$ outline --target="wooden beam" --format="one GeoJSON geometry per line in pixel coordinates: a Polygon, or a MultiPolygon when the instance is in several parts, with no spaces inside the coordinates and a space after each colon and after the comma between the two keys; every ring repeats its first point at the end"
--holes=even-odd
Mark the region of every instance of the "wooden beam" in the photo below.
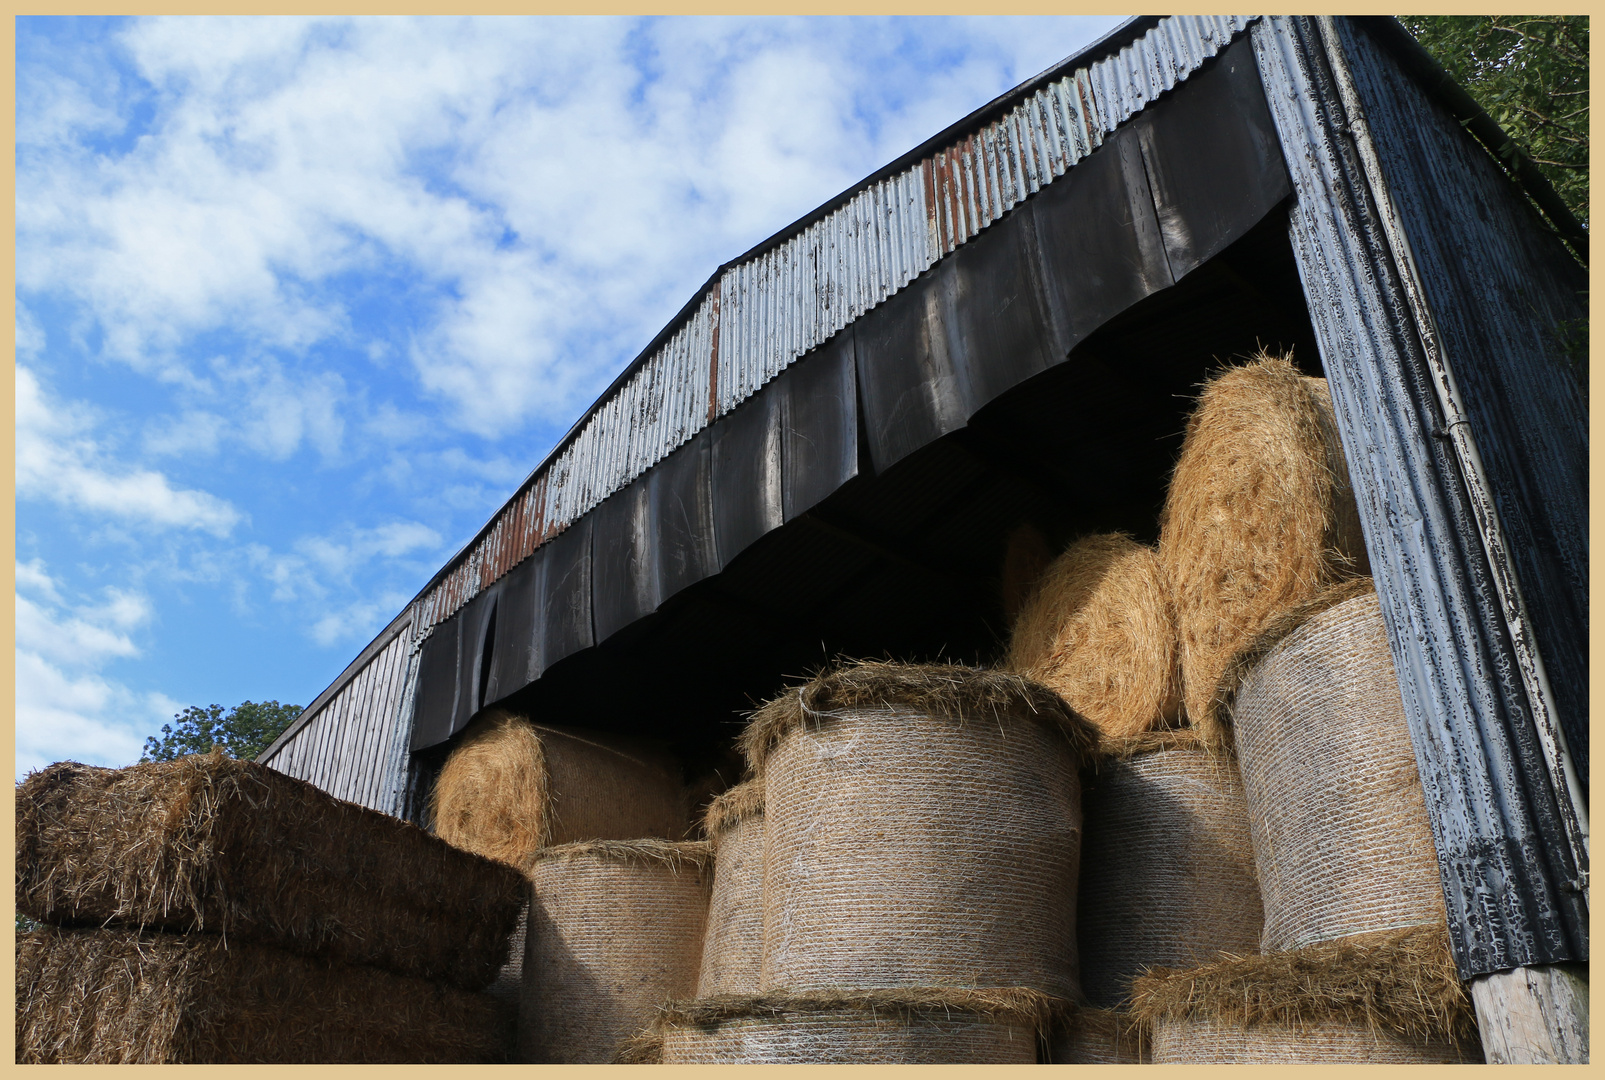
{"type": "Polygon", "coordinates": [[[1553,964],[1518,968],[1477,977],[1469,984],[1488,1064],[1588,1064],[1588,984],[1585,966],[1553,964]]]}

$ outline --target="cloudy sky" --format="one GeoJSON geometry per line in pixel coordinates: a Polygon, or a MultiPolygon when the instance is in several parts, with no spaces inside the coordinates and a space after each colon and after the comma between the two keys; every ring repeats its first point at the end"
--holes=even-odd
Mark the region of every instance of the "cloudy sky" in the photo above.
{"type": "Polygon", "coordinates": [[[17,20],[17,774],[62,757],[118,766],[138,759],[143,740],[185,705],[272,699],[306,705],[501,503],[591,401],[717,267],[968,112],[1107,32],[1114,17],[934,19],[122,20],[45,18],[17,20]]]}

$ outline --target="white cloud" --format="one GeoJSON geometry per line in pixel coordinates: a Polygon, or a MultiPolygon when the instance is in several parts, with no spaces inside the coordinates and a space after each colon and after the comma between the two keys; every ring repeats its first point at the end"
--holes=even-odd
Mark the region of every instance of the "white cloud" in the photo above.
{"type": "MultiPolygon", "coordinates": [[[[349,528],[333,535],[306,536],[296,540],[290,552],[275,552],[258,543],[245,548],[246,558],[273,587],[272,598],[278,602],[326,600],[336,589],[349,589],[357,572],[370,570],[376,561],[401,561],[413,556],[441,555],[442,536],[430,527],[414,521],[397,521],[371,528],[349,528]]],[[[403,596],[396,603],[397,608],[411,597],[403,596]]]]}
{"type": "Polygon", "coordinates": [[[43,499],[89,513],[117,518],[149,527],[195,529],[225,537],[242,518],[233,505],[206,492],[176,488],[162,473],[123,464],[87,434],[94,422],[90,410],[81,404],[48,399],[33,372],[19,364],[16,369],[16,481],[18,499],[43,499]]]}
{"type": "Polygon", "coordinates": [[[130,636],[150,620],[153,609],[143,594],[105,588],[99,600],[74,604],[64,601],[61,589],[40,559],[17,563],[16,628],[16,741],[18,775],[57,760],[70,759],[118,767],[135,761],[141,752],[143,733],[172,716],[179,708],[172,699],[155,692],[138,692],[104,675],[102,669],[113,660],[137,657],[141,651],[130,636]]]}
{"type": "Polygon", "coordinates": [[[344,641],[367,640],[391,619],[412,597],[404,593],[386,592],[376,599],[356,602],[338,611],[329,612],[316,620],[309,629],[309,636],[320,645],[331,646],[344,641]]]}

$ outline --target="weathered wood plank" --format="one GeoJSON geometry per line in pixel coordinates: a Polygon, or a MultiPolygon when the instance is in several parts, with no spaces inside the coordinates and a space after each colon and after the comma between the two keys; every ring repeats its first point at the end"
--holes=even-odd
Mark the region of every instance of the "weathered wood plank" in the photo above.
{"type": "Polygon", "coordinates": [[[1486,1057],[1489,1064],[1585,1064],[1589,1062],[1588,982],[1585,968],[1558,964],[1515,968],[1478,977],[1470,985],[1486,1057]]]}

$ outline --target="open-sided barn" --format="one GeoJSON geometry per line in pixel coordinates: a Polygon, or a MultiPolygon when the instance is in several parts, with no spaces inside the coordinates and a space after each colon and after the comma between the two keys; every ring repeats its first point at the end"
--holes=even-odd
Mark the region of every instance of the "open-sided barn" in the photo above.
{"type": "Polygon", "coordinates": [[[992,659],[1005,633],[998,583],[1006,536],[1028,522],[1054,541],[1114,529],[1151,543],[1192,394],[1217,361],[1268,346],[1328,381],[1429,812],[1458,974],[1478,987],[1513,969],[1540,973],[1587,958],[1588,580],[1586,406],[1556,329],[1586,315],[1586,237],[1539,180],[1490,153],[1497,130],[1389,18],[1143,17],[970,115],[722,268],[641,353],[474,538],[259,759],[345,799],[416,820],[452,740],[487,706],[507,706],[547,722],[667,740],[686,760],[713,760],[738,731],[739,714],[834,655],[992,659]]]}

